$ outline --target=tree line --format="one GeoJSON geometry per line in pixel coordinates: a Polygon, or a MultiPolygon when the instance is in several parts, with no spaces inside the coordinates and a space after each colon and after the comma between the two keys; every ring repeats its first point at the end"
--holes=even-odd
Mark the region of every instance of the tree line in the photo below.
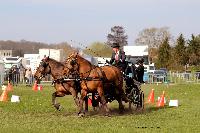
{"type": "Polygon", "coordinates": [[[190,39],[188,39],[186,40],[183,35],[184,34],[180,34],[176,40],[174,46],[170,46],[168,38],[165,38],[157,50],[158,56],[156,62],[156,66],[160,68],[161,67],[163,67],[174,70],[200,70],[200,35],[196,35],[196,36],[192,34],[190,39]]]}
{"type": "MultiPolygon", "coordinates": [[[[155,65],[157,69],[162,68],[166,68],[169,70],[176,70],[180,71],[191,70],[200,70],[200,35],[194,35],[192,34],[190,39],[185,39],[183,34],[181,34],[176,38],[175,38],[170,34],[169,27],[164,27],[158,28],[152,27],[154,28],[147,28],[139,32],[138,36],[135,41],[135,45],[148,45],[149,60],[153,63],[155,63],[155,65]]],[[[87,48],[83,51],[87,54],[91,54],[89,55],[95,56],[99,55],[103,57],[110,57],[112,52],[111,46],[113,42],[116,42],[120,44],[121,48],[127,45],[127,41],[128,37],[125,32],[124,28],[121,26],[115,26],[111,28],[111,32],[107,35],[107,41],[106,43],[96,42],[92,44],[87,48]]]]}
{"type": "MultiPolygon", "coordinates": [[[[169,70],[186,70],[190,69],[200,70],[200,35],[191,35],[191,38],[185,39],[183,34],[180,34],[176,39],[170,34],[169,27],[164,27],[158,28],[152,27],[154,28],[147,28],[140,31],[133,45],[148,45],[149,47],[148,51],[149,55],[149,61],[155,63],[157,69],[165,67],[169,70]]],[[[38,42],[33,42],[24,40],[18,41],[6,41],[0,41],[0,50],[17,50],[17,56],[22,56],[25,54],[34,54],[38,53],[41,48],[64,49],[64,54],[63,56],[67,57],[71,52],[81,50],[76,48],[71,47],[67,42],[56,44],[49,44],[38,42]]],[[[112,48],[111,47],[114,42],[118,42],[121,47],[128,45],[127,38],[128,40],[128,36],[126,35],[124,27],[120,26],[111,27],[110,33],[106,36],[108,41],[104,43],[100,42],[95,42],[91,44],[83,50],[83,53],[93,56],[110,57],[112,52],[112,48]]]]}
{"type": "Polygon", "coordinates": [[[0,50],[12,50],[14,51],[14,55],[12,56],[18,56],[23,57],[25,53],[26,54],[37,54],[39,53],[39,49],[45,48],[50,49],[62,49],[64,50],[64,54],[66,54],[63,56],[69,56],[67,55],[71,53],[71,52],[76,50],[77,49],[72,47],[66,42],[64,42],[56,44],[50,44],[38,42],[26,41],[27,40],[15,41],[8,40],[6,41],[2,41],[1,39],[0,44],[0,50]]]}

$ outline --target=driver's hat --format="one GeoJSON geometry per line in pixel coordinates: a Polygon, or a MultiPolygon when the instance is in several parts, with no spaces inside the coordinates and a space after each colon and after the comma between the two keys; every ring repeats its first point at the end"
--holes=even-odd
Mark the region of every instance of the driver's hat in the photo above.
{"type": "Polygon", "coordinates": [[[120,48],[119,43],[115,43],[117,42],[113,43],[111,47],[114,48],[119,48],[119,46],[120,48]]]}

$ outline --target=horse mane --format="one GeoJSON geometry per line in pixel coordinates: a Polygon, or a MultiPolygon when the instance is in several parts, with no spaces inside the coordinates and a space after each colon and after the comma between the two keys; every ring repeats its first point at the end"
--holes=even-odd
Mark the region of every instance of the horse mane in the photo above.
{"type": "Polygon", "coordinates": [[[57,65],[55,66],[57,67],[64,66],[64,63],[62,62],[60,62],[52,58],[48,58],[47,62],[52,62],[57,65]]]}
{"type": "Polygon", "coordinates": [[[78,54],[78,59],[79,57],[82,61],[80,62],[85,62],[92,66],[92,63],[86,59],[79,55],[78,54]]]}
{"type": "Polygon", "coordinates": [[[80,54],[76,52],[77,53],[73,53],[68,56],[67,61],[71,58],[74,58],[82,60],[80,61],[83,62],[87,63],[92,66],[93,66],[91,62],[81,56],[80,55],[80,54]]]}

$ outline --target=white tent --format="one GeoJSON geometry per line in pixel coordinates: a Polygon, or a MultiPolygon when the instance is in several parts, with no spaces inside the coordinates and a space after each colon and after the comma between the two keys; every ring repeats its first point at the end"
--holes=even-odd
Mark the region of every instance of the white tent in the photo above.
{"type": "Polygon", "coordinates": [[[148,46],[146,45],[142,46],[124,46],[124,51],[126,55],[135,56],[139,56],[137,57],[142,56],[148,56],[148,46]]]}

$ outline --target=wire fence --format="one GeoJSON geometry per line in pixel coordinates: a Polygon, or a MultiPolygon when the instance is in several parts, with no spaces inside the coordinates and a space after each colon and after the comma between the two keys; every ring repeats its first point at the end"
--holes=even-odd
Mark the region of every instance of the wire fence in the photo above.
{"type": "MultiPolygon", "coordinates": [[[[146,83],[154,84],[155,83],[173,83],[177,84],[186,83],[200,83],[200,72],[189,73],[185,72],[186,73],[172,72],[170,71],[169,73],[165,75],[166,74],[148,74],[146,75],[147,77],[145,81],[146,81],[146,83]]],[[[33,84],[35,80],[33,76],[33,74],[29,79],[24,76],[25,75],[16,74],[12,74],[12,76],[6,75],[8,74],[2,74],[1,72],[0,77],[0,85],[5,84],[8,82],[9,78],[10,78],[11,83],[14,85],[22,84],[27,85],[31,85],[33,84]]],[[[39,83],[42,84],[52,84],[53,78],[49,75],[42,79],[43,80],[39,83]]]]}
{"type": "Polygon", "coordinates": [[[170,82],[175,83],[200,83],[200,72],[192,72],[190,73],[186,72],[182,73],[176,72],[169,72],[169,78],[170,82]]]}
{"type": "MultiPolygon", "coordinates": [[[[30,76],[32,77],[26,78],[23,74],[17,73],[19,74],[11,74],[13,75],[6,74],[2,74],[1,72],[0,77],[0,85],[5,84],[7,84],[8,80],[9,81],[14,85],[29,85],[29,86],[33,84],[35,80],[33,75],[30,76]]],[[[52,78],[49,74],[48,76],[45,76],[40,83],[41,84],[52,84],[52,78]]]]}
{"type": "Polygon", "coordinates": [[[148,74],[148,82],[146,83],[164,83],[168,82],[167,77],[167,75],[163,74],[148,74]]]}
{"type": "Polygon", "coordinates": [[[191,73],[185,72],[182,73],[178,72],[172,72],[170,71],[169,73],[165,74],[148,74],[148,83],[178,83],[176,84],[185,83],[200,83],[200,72],[195,72],[191,73]]]}

